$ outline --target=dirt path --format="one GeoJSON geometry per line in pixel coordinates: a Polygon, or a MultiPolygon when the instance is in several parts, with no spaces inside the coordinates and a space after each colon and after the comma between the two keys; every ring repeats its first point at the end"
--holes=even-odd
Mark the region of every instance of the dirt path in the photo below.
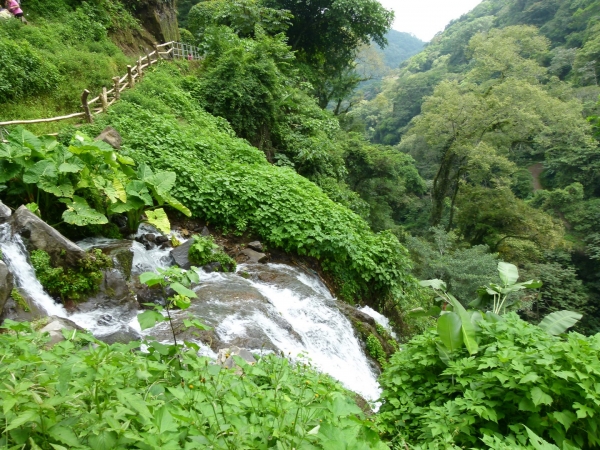
{"type": "Polygon", "coordinates": [[[528,170],[531,174],[533,178],[533,185],[534,191],[537,191],[543,189],[539,178],[544,169],[543,163],[536,163],[527,168],[529,169],[528,170]]]}

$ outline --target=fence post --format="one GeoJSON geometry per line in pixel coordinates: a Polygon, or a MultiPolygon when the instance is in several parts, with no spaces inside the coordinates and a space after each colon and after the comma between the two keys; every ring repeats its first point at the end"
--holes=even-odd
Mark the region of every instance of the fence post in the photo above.
{"type": "Polygon", "coordinates": [[[159,49],[157,44],[155,43],[154,42],[153,46],[155,53],[156,51],[156,55],[157,63],[161,58],[161,57],[159,53],[159,49]]]}
{"type": "Polygon", "coordinates": [[[81,100],[82,102],[82,106],[85,114],[85,118],[88,123],[93,123],[93,117],[90,111],[89,105],[87,101],[87,99],[89,95],[89,90],[85,89],[82,94],[81,100]]]}
{"type": "Polygon", "coordinates": [[[150,67],[152,64],[151,55],[150,57],[150,53],[145,47],[145,52],[148,63],[148,67],[150,67]]]}
{"type": "Polygon", "coordinates": [[[120,79],[118,76],[113,78],[114,88],[114,96],[115,100],[119,100],[120,98],[120,79]]]}
{"type": "Polygon", "coordinates": [[[133,77],[132,69],[131,65],[127,65],[128,79],[129,87],[132,88],[134,87],[135,83],[135,81],[133,77]]]}
{"type": "Polygon", "coordinates": [[[100,98],[102,106],[102,110],[105,114],[107,112],[108,108],[108,101],[107,88],[105,87],[102,88],[102,94],[101,92],[100,98]]]}
{"type": "Polygon", "coordinates": [[[139,79],[141,80],[143,73],[142,64],[142,60],[141,55],[138,59],[137,64],[137,70],[139,79]]]}

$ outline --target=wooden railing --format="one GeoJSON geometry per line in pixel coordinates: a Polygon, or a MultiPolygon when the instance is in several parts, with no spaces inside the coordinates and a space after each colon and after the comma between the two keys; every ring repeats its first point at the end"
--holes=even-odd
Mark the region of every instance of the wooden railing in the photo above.
{"type": "MultiPolygon", "coordinates": [[[[86,122],[93,123],[94,116],[106,111],[113,104],[120,99],[120,93],[129,88],[133,88],[136,83],[140,81],[144,74],[144,70],[157,63],[162,59],[191,59],[196,60],[201,58],[201,54],[198,48],[180,42],[173,41],[159,45],[155,44],[153,52],[146,52],[145,56],[140,56],[134,66],[128,65],[126,74],[121,77],[113,77],[113,86],[109,91],[105,86],[97,97],[88,100],[90,93],[87,89],[83,91],[81,98],[83,112],[79,112],[67,115],[42,119],[18,120],[4,122],[0,122],[0,127],[6,126],[53,122],[65,120],[79,117],[83,117],[86,122]]],[[[4,141],[0,133],[0,142],[4,141]]]]}

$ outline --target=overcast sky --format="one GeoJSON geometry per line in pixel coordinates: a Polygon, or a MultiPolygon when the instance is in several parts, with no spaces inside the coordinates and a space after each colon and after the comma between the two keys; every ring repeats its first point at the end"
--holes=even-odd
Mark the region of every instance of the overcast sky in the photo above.
{"type": "Polygon", "coordinates": [[[395,10],[395,22],[392,28],[398,31],[408,32],[413,34],[424,41],[430,41],[437,32],[442,31],[451,20],[458,18],[472,9],[482,0],[379,0],[386,8],[395,10]]]}

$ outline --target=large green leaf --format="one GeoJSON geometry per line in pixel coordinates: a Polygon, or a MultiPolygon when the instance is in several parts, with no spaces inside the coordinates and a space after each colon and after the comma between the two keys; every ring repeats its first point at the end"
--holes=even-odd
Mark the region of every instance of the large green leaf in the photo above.
{"type": "Polygon", "coordinates": [[[154,327],[157,322],[162,322],[167,320],[163,315],[156,311],[152,310],[147,310],[142,313],[137,315],[137,319],[140,325],[141,330],[143,330],[154,327]]]}
{"type": "Polygon", "coordinates": [[[437,279],[432,279],[430,280],[425,280],[419,281],[419,284],[424,287],[430,287],[434,289],[439,290],[445,291],[447,287],[445,282],[441,280],[437,279]]]}
{"type": "Polygon", "coordinates": [[[42,144],[39,138],[32,133],[28,131],[22,127],[16,127],[7,137],[7,141],[14,146],[23,148],[27,148],[33,150],[40,151],[42,144]]]}
{"type": "Polygon", "coordinates": [[[154,226],[159,230],[165,234],[170,234],[170,223],[168,218],[165,212],[162,208],[158,208],[160,209],[146,211],[145,213],[147,217],[147,222],[154,226]]]}
{"type": "Polygon", "coordinates": [[[149,185],[160,195],[167,193],[172,189],[175,184],[176,178],[176,174],[172,172],[163,171],[147,177],[142,179],[149,185]]]}
{"type": "Polygon", "coordinates": [[[126,187],[126,194],[131,197],[131,196],[136,197],[143,201],[145,205],[149,206],[153,206],[153,201],[148,189],[143,181],[139,180],[135,180],[128,183],[126,187]]]}
{"type": "Polygon", "coordinates": [[[0,183],[4,183],[9,181],[14,178],[18,177],[21,172],[23,168],[20,164],[0,160],[0,183]]]}
{"type": "Polygon", "coordinates": [[[108,223],[107,218],[101,213],[90,207],[84,198],[77,196],[73,196],[73,201],[61,200],[66,204],[68,209],[62,215],[64,221],[68,223],[80,226],[84,226],[94,224],[103,224],[108,223]]]}
{"type": "Polygon", "coordinates": [[[170,284],[170,287],[176,292],[181,295],[191,298],[197,298],[197,296],[195,292],[187,288],[181,284],[177,282],[170,284]]]}
{"type": "Polygon", "coordinates": [[[451,313],[444,314],[438,319],[437,328],[438,334],[444,346],[452,353],[459,349],[463,343],[463,335],[461,331],[462,326],[460,316],[452,311],[451,313]]]}
{"type": "Polygon", "coordinates": [[[513,264],[508,263],[504,262],[498,262],[498,270],[500,278],[505,286],[515,284],[517,281],[519,276],[517,267],[513,264]]]}
{"type": "Polygon", "coordinates": [[[456,298],[449,294],[448,293],[447,298],[449,302],[453,307],[453,311],[459,315],[462,324],[461,328],[464,344],[471,355],[477,353],[478,349],[478,344],[476,340],[476,334],[475,327],[472,321],[472,314],[467,312],[460,302],[456,298]]]}
{"type": "Polygon", "coordinates": [[[164,277],[160,274],[153,272],[145,272],[140,275],[140,282],[147,285],[148,286],[153,286],[160,283],[164,280],[164,277]]]}
{"type": "Polygon", "coordinates": [[[147,164],[143,163],[138,166],[137,174],[139,179],[145,182],[147,178],[148,179],[154,176],[154,174],[152,170],[147,164]]]}
{"type": "Polygon", "coordinates": [[[72,184],[68,181],[63,182],[59,185],[55,180],[43,178],[37,183],[38,188],[44,191],[52,194],[58,197],[66,197],[71,198],[74,194],[74,190],[72,184]]]}
{"type": "Polygon", "coordinates": [[[134,197],[128,197],[125,203],[118,202],[110,205],[109,208],[109,214],[115,214],[122,213],[134,210],[139,210],[143,209],[145,205],[143,201],[138,198],[134,197]]]}
{"type": "Polygon", "coordinates": [[[26,170],[23,176],[23,181],[28,184],[34,184],[39,182],[41,178],[48,178],[53,179],[57,177],[57,170],[56,163],[51,160],[43,160],[37,162],[30,168],[26,170]]]}
{"type": "Polygon", "coordinates": [[[170,194],[165,192],[162,196],[165,202],[170,206],[186,215],[187,217],[191,217],[191,211],[184,205],[176,199],[170,194]]]}
{"type": "Polygon", "coordinates": [[[551,335],[558,335],[564,333],[566,330],[574,325],[583,317],[582,314],[566,310],[559,311],[549,314],[540,322],[539,326],[551,335]]]}
{"type": "Polygon", "coordinates": [[[9,160],[11,161],[20,158],[28,156],[31,154],[31,149],[17,145],[0,144],[0,158],[9,160]]]}

